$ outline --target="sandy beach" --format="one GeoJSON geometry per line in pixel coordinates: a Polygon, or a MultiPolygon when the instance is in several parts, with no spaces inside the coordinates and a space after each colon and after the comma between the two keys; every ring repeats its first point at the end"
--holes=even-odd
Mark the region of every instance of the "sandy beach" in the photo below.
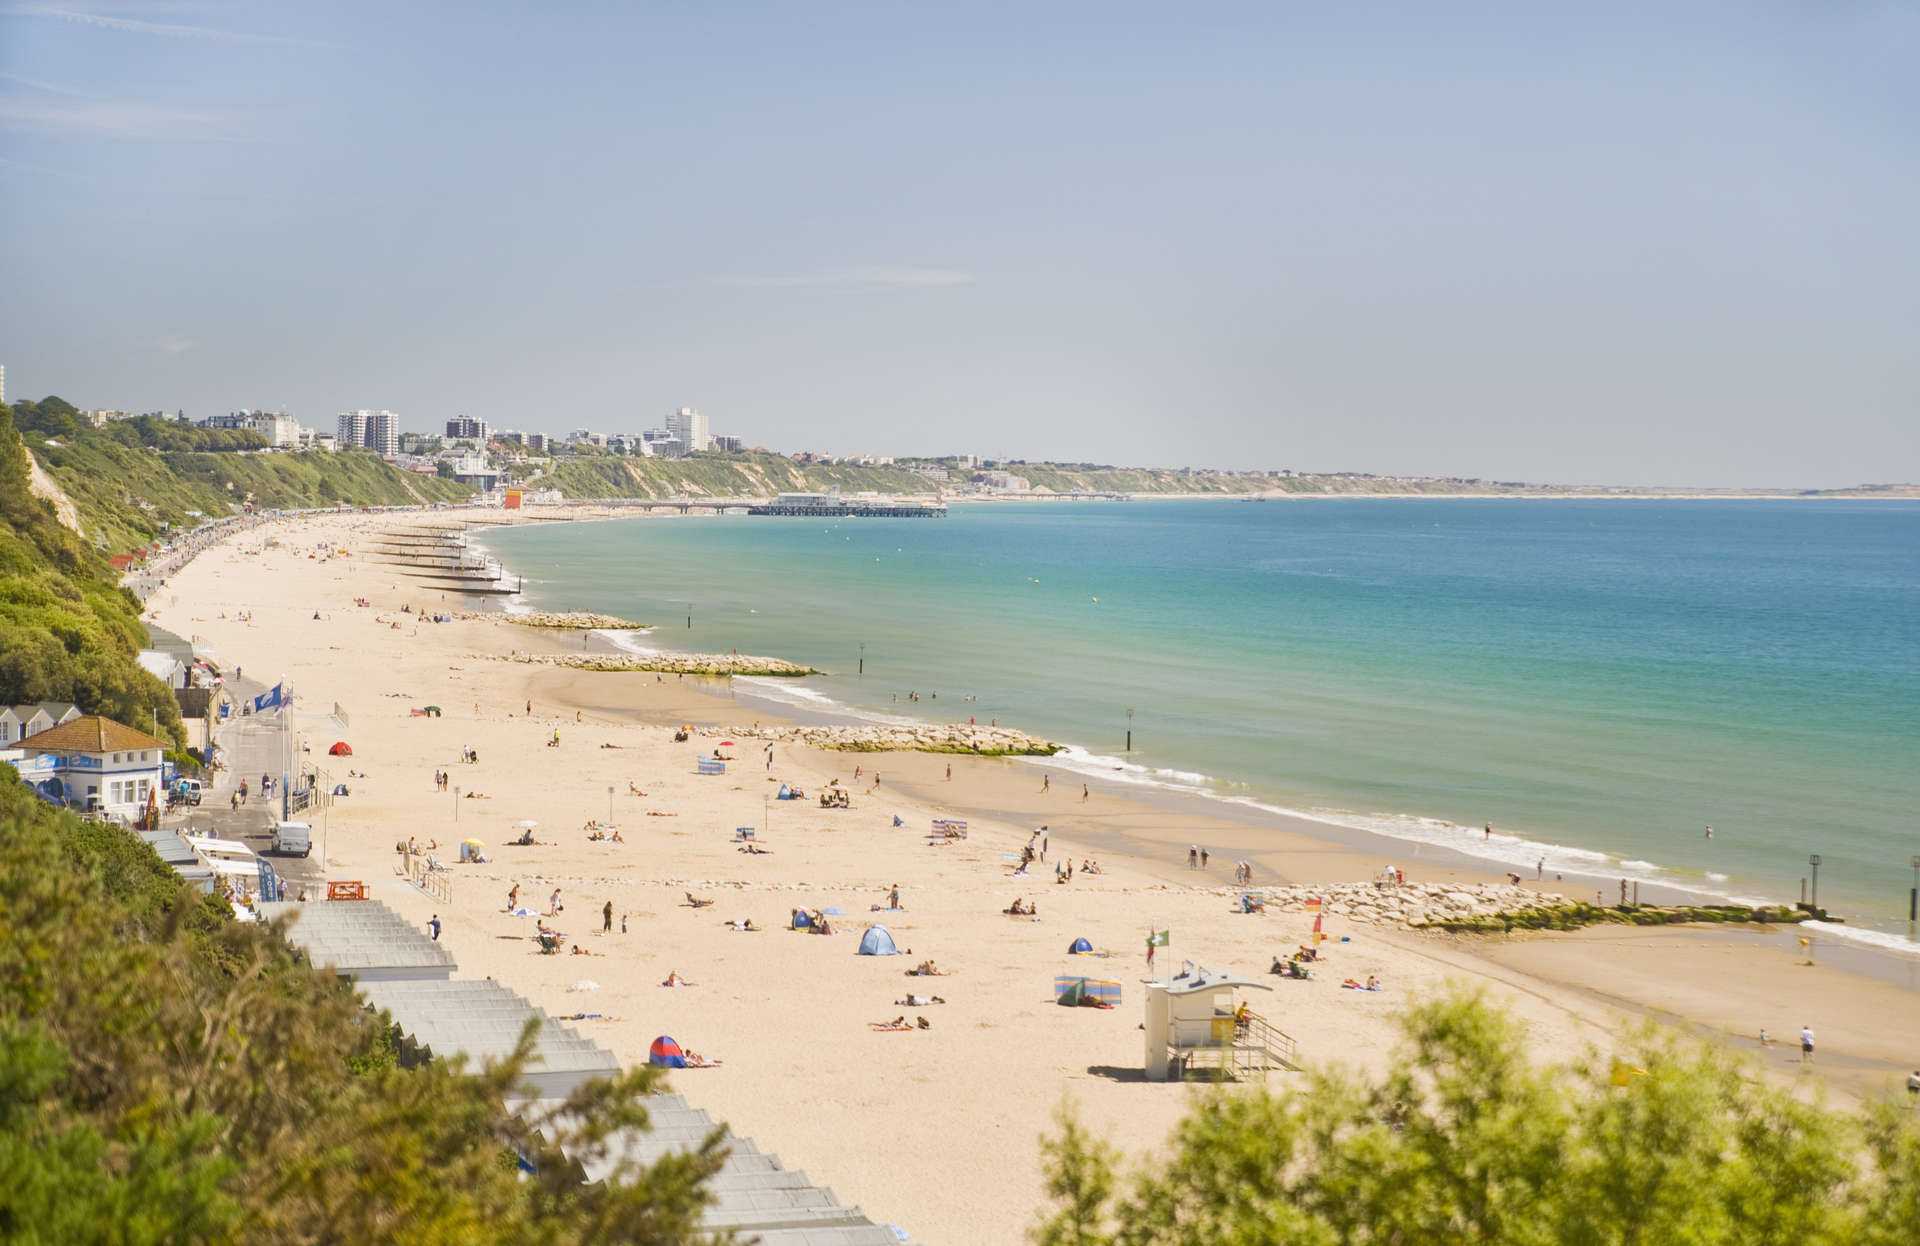
{"type": "Polygon", "coordinates": [[[573,670],[501,660],[510,652],[579,652],[581,633],[520,628],[494,617],[427,623],[419,613],[467,608],[457,596],[423,589],[369,556],[373,535],[415,518],[348,514],[292,519],[232,535],[176,570],[148,605],[155,624],[205,641],[228,667],[293,686],[295,721],[326,781],[352,789],[319,815],[329,878],[367,880],[375,897],[423,923],[437,912],[463,977],[493,976],[555,1014],[606,1013],[578,1026],[631,1063],[662,1033],[723,1064],[676,1074],[673,1088],[870,1214],[930,1243],[1018,1242],[1041,1208],[1040,1140],[1064,1099],[1116,1142],[1142,1153],[1166,1134],[1196,1091],[1141,1081],[1140,980],[1146,932],[1171,929],[1161,965],[1186,959],[1271,982],[1252,1007],[1294,1038],[1305,1062],[1384,1068],[1403,1001],[1452,979],[1476,983],[1524,1019],[1543,1058],[1601,1044],[1641,1014],[1676,1019],[1756,1052],[1761,1028],[1786,1041],[1807,1023],[1821,1034],[1818,1072],[1806,1079],[1787,1041],[1762,1056],[1781,1077],[1840,1096],[1883,1092],[1911,1065],[1920,998],[1908,985],[1801,959],[1776,931],[1619,928],[1491,940],[1444,937],[1329,918],[1333,942],[1315,980],[1266,978],[1268,962],[1308,938],[1301,917],[1232,912],[1234,861],[1251,860],[1256,884],[1357,882],[1392,860],[1414,881],[1493,881],[1466,863],[1423,864],[1296,819],[1251,824],[1145,800],[1124,788],[1053,771],[1037,760],[836,752],[734,739],[713,729],[781,721],[770,709],[734,698],[724,680],[573,670]],[[452,903],[434,900],[399,877],[396,845],[412,837],[450,862],[464,837],[484,840],[489,862],[454,866],[452,903]],[[1069,972],[1121,980],[1128,994],[1113,1012],[1053,1006],[1052,976],[1069,972]],[[533,919],[504,911],[516,883],[522,903],[544,914],[556,888],[565,908],[550,920],[586,955],[539,956],[533,919]],[[1048,863],[1031,877],[1009,878],[1019,850],[1039,823],[1049,826],[1048,863]],[[908,956],[858,957],[854,948],[869,921],[884,922],[908,956]],[[792,909],[842,908],[831,937],[791,931],[792,909]],[[930,847],[924,833],[941,816],[969,820],[965,842],[930,847]],[[833,780],[851,789],[851,809],[822,809],[810,796],[833,780]],[[697,775],[695,758],[718,750],[734,758],[723,776],[697,775]],[[537,819],[539,845],[509,847],[512,825],[537,819]],[[1377,994],[1340,990],[1341,978],[1376,975],[1387,989],[1377,994]],[[903,1014],[931,1027],[896,1033],[869,1027],[903,1014]],[[1057,860],[1102,865],[1056,886],[1057,860]],[[591,821],[611,822],[625,842],[589,841],[591,821]],[[1190,843],[1211,849],[1205,874],[1185,867],[1190,843]],[[1065,949],[1081,935],[1109,957],[1069,957],[1065,949]],[[1038,903],[1033,920],[1002,913],[1017,896],[1038,903]],[[910,978],[903,971],[929,958],[949,976],[910,978]],[[806,801],[771,800],[780,783],[806,788],[806,801]],[[744,853],[734,835],[748,826],[765,852],[744,853]],[[946,1001],[919,1008],[898,1003],[910,992],[946,1001]],[[335,739],[351,743],[353,757],[325,756],[335,739]],[[877,912],[897,884],[902,911],[877,912]]]}

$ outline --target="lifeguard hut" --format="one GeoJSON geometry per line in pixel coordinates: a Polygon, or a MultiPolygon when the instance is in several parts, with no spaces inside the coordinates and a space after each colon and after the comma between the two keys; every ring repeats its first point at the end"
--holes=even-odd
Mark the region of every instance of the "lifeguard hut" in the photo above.
{"type": "Polygon", "coordinates": [[[1296,1069],[1294,1039],[1251,1011],[1235,1005],[1235,991],[1242,989],[1272,990],[1268,984],[1235,975],[1207,970],[1187,961],[1179,973],[1166,979],[1146,980],[1145,1074],[1148,1081],[1182,1080],[1191,1073],[1234,1080],[1265,1073],[1273,1068],[1296,1069]]]}

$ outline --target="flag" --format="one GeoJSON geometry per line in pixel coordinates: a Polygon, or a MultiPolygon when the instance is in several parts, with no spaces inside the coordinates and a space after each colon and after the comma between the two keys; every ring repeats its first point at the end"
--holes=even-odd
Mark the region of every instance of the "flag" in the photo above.
{"type": "Polygon", "coordinates": [[[283,704],[283,682],[276,685],[266,693],[254,698],[253,703],[254,712],[261,712],[269,708],[277,708],[283,704]]]}
{"type": "Polygon", "coordinates": [[[1316,913],[1314,919],[1313,931],[1312,933],[1313,943],[1316,947],[1323,941],[1322,924],[1323,918],[1321,914],[1316,913]]]}
{"type": "Polygon", "coordinates": [[[1146,942],[1146,957],[1148,968],[1152,967],[1154,960],[1156,947],[1170,947],[1170,929],[1160,931],[1149,931],[1146,942]]]}

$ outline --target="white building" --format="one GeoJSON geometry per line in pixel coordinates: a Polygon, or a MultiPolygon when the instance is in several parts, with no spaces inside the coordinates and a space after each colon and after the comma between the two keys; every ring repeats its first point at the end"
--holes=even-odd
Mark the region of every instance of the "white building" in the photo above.
{"type": "Polygon", "coordinates": [[[104,811],[131,820],[141,816],[161,782],[164,743],[145,733],[99,716],[84,716],[29,736],[18,745],[25,758],[14,763],[24,779],[45,795],[63,800],[75,808],[104,811]]]}
{"type": "Polygon", "coordinates": [[[399,451],[399,432],[398,417],[390,410],[363,410],[341,413],[338,419],[338,445],[343,448],[358,446],[371,449],[385,458],[396,457],[399,451]]]}
{"type": "Polygon", "coordinates": [[[10,747],[25,737],[65,723],[81,716],[78,707],[70,703],[47,702],[0,707],[0,747],[10,747]]]}
{"type": "Polygon", "coordinates": [[[190,672],[188,666],[172,654],[160,650],[144,649],[137,654],[137,661],[143,668],[167,685],[171,689],[178,690],[188,686],[190,672]]]}
{"type": "Polygon", "coordinates": [[[703,452],[712,449],[712,438],[706,417],[693,408],[681,407],[666,418],[666,430],[678,441],[687,453],[703,452]]]}

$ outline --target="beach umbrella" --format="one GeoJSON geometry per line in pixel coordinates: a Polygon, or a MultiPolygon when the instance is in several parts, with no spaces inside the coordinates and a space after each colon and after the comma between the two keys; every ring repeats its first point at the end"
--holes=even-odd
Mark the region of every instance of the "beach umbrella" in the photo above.
{"type": "Polygon", "coordinates": [[[650,1046],[648,1061],[650,1065],[662,1067],[679,1068],[687,1067],[684,1052],[677,1041],[668,1036],[661,1035],[655,1039],[650,1046]]]}
{"type": "Polygon", "coordinates": [[[838,907],[827,907],[820,910],[823,915],[834,915],[845,916],[845,910],[838,907]]]}
{"type": "Polygon", "coordinates": [[[478,848],[484,848],[484,843],[476,839],[469,839],[463,841],[464,844],[478,848]]]}
{"type": "Polygon", "coordinates": [[[353,755],[353,751],[350,745],[343,741],[337,741],[328,749],[329,755],[336,756],[349,756],[353,755]]]}
{"type": "Polygon", "coordinates": [[[731,740],[721,740],[717,744],[722,747],[735,746],[735,742],[731,740]]]}
{"type": "Polygon", "coordinates": [[[539,824],[536,820],[526,819],[515,823],[513,828],[525,830],[537,828],[539,824]]]}

